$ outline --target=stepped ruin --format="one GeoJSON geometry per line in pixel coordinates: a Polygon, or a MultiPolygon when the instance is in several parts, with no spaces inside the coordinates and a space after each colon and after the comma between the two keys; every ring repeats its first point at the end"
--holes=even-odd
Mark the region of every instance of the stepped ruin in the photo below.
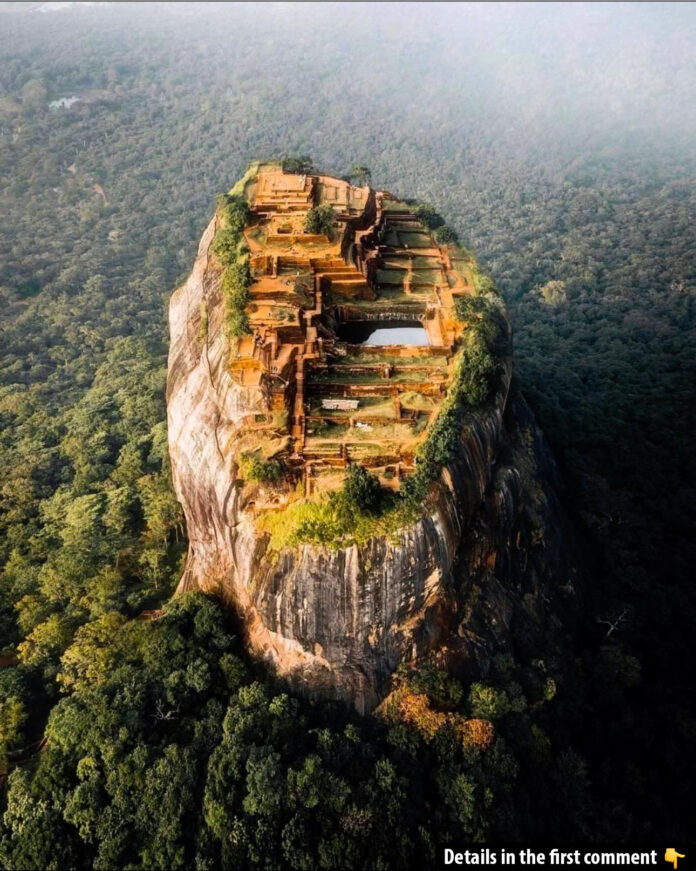
{"type": "Polygon", "coordinates": [[[245,233],[253,279],[248,310],[252,333],[240,341],[230,367],[233,379],[242,387],[264,387],[271,397],[267,422],[250,415],[244,425],[277,437],[279,415],[287,410],[290,441],[284,462],[302,479],[306,496],[339,486],[346,464],[355,461],[376,473],[384,487],[394,488],[412,471],[416,449],[437,413],[450,381],[452,361],[463,327],[453,316],[454,298],[474,292],[471,268],[464,259],[438,245],[408,206],[390,195],[328,176],[285,174],[279,166],[262,167],[245,188],[253,218],[245,233]],[[342,341],[342,329],[382,321],[397,338],[384,345],[342,341]],[[331,236],[308,234],[304,228],[308,210],[323,203],[335,209],[335,227],[331,236]],[[420,344],[397,345],[400,325],[421,325],[420,344]]]}

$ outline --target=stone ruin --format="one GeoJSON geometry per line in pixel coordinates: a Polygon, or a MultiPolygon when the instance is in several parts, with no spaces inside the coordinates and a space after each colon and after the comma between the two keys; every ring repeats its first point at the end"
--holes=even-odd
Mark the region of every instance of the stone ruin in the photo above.
{"type": "Polygon", "coordinates": [[[416,449],[437,415],[452,375],[452,360],[465,326],[454,318],[454,299],[474,292],[470,262],[454,248],[438,245],[410,207],[386,191],[377,191],[326,175],[286,173],[277,165],[261,165],[244,186],[252,217],[244,233],[249,250],[252,281],[247,312],[253,333],[239,341],[230,361],[231,376],[241,386],[262,386],[268,395],[268,421],[249,420],[262,436],[264,425],[277,437],[279,421],[286,420],[287,441],[278,442],[278,455],[289,474],[303,481],[305,496],[339,487],[348,463],[357,462],[373,471],[385,487],[398,488],[400,481],[413,472],[416,449]],[[340,338],[345,325],[369,325],[374,322],[418,324],[426,341],[417,345],[351,343],[340,338]],[[308,210],[324,203],[334,208],[335,220],[331,236],[305,233],[308,210]]]}

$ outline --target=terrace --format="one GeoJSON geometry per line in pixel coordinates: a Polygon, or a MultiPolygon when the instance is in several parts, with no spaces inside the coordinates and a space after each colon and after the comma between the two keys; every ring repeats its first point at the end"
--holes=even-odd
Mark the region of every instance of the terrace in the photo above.
{"type": "Polygon", "coordinates": [[[245,231],[253,280],[247,311],[253,334],[240,341],[230,371],[241,385],[262,385],[268,391],[270,414],[267,421],[254,421],[253,432],[271,434],[284,449],[278,458],[284,461],[289,479],[303,482],[306,495],[339,487],[349,462],[359,462],[375,471],[384,485],[396,490],[403,478],[412,472],[416,450],[437,415],[452,375],[452,361],[465,327],[453,317],[455,296],[474,293],[470,262],[437,243],[408,207],[386,192],[374,192],[328,176],[289,174],[274,166],[261,167],[248,193],[253,219],[245,231]],[[304,233],[308,210],[321,204],[331,204],[337,217],[330,236],[304,233]],[[285,429],[277,424],[282,411],[285,429]]]}

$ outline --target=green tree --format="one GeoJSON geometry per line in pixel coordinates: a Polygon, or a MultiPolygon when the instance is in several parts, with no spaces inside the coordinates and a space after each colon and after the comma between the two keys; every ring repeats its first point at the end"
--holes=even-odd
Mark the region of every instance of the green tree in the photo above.
{"type": "Polygon", "coordinates": [[[415,207],[415,214],[424,225],[432,230],[442,227],[445,223],[444,219],[431,204],[421,203],[415,207]]]}
{"type": "Polygon", "coordinates": [[[434,232],[434,237],[437,243],[442,245],[447,244],[455,243],[459,240],[456,232],[446,225],[442,225],[437,227],[434,232]]]}
{"type": "Polygon", "coordinates": [[[242,472],[249,480],[264,483],[276,483],[282,478],[283,472],[283,466],[279,461],[273,460],[266,460],[253,454],[242,458],[242,472]]]}
{"type": "Polygon", "coordinates": [[[7,770],[7,751],[18,745],[22,737],[22,727],[26,720],[27,714],[21,697],[12,695],[0,699],[0,774],[7,770]]]}
{"type": "Polygon", "coordinates": [[[281,165],[284,172],[303,175],[313,173],[315,170],[312,158],[306,155],[300,156],[287,156],[282,158],[281,165]]]}
{"type": "Polygon", "coordinates": [[[356,506],[360,511],[374,512],[379,509],[382,497],[382,490],[379,480],[364,467],[356,463],[351,463],[349,467],[343,485],[343,492],[349,506],[356,506]]]}
{"type": "Polygon", "coordinates": [[[332,206],[328,204],[322,204],[309,210],[306,217],[305,226],[306,233],[324,235],[331,239],[333,230],[336,219],[336,213],[332,206]]]}
{"type": "Polygon", "coordinates": [[[350,177],[353,183],[359,186],[367,186],[371,184],[372,179],[372,175],[370,170],[367,166],[356,164],[351,168],[350,177]]]}

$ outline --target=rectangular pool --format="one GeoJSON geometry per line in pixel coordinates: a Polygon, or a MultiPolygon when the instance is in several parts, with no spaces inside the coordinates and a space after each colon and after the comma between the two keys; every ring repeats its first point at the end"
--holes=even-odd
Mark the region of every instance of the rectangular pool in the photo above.
{"type": "Polygon", "coordinates": [[[337,331],[338,340],[351,344],[358,345],[388,346],[394,345],[427,346],[429,343],[427,332],[419,321],[405,321],[383,320],[381,321],[352,321],[339,324],[337,331]]]}

